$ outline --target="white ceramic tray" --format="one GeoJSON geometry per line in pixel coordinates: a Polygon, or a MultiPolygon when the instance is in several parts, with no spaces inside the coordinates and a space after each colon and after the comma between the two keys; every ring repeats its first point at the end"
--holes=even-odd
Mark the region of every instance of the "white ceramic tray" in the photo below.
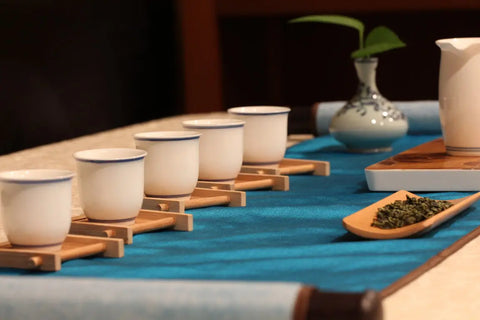
{"type": "Polygon", "coordinates": [[[476,191],[480,190],[480,157],[470,157],[450,156],[446,154],[444,145],[442,139],[437,139],[398,154],[394,156],[374,164],[366,168],[365,172],[368,188],[372,191],[396,191],[400,190],[421,191],[476,191]]]}

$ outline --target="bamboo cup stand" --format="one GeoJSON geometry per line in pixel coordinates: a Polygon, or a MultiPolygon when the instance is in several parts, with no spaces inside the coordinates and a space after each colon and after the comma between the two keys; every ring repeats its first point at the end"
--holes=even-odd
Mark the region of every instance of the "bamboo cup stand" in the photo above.
{"type": "Polygon", "coordinates": [[[151,197],[145,197],[142,206],[145,209],[184,213],[186,209],[190,209],[224,205],[232,207],[241,207],[246,206],[246,192],[230,190],[217,190],[205,188],[195,188],[191,195],[190,199],[186,200],[180,200],[151,197]]]}
{"type": "Polygon", "coordinates": [[[115,238],[120,238],[127,244],[133,244],[133,235],[136,234],[165,229],[169,229],[181,231],[193,231],[193,217],[191,214],[168,212],[155,210],[141,209],[135,220],[135,223],[131,225],[120,225],[104,223],[91,222],[83,215],[73,216],[71,226],[70,233],[75,234],[89,235],[98,237],[115,238]]]}
{"type": "Polygon", "coordinates": [[[50,251],[39,249],[21,249],[13,247],[7,242],[0,244],[0,267],[14,268],[47,271],[57,271],[61,269],[61,264],[65,261],[89,256],[98,255],[106,257],[119,258],[124,256],[124,242],[120,239],[112,239],[78,235],[73,235],[69,234],[63,243],[60,251],[50,251]]]}
{"type": "Polygon", "coordinates": [[[203,188],[207,188],[219,190],[231,190],[244,191],[248,190],[269,189],[277,191],[289,191],[289,177],[287,176],[266,174],[260,174],[240,173],[233,182],[222,182],[202,181],[198,181],[197,187],[203,188]]]}
{"type": "Polygon", "coordinates": [[[291,134],[287,136],[287,148],[291,147],[295,145],[305,141],[314,139],[316,137],[312,134],[305,133],[303,134],[291,134]]]}
{"type": "Polygon", "coordinates": [[[277,167],[270,167],[250,165],[243,165],[241,169],[241,173],[265,174],[278,175],[285,175],[304,174],[308,173],[313,175],[326,176],[330,176],[330,163],[326,161],[309,160],[301,159],[297,159],[283,158],[277,167]]]}

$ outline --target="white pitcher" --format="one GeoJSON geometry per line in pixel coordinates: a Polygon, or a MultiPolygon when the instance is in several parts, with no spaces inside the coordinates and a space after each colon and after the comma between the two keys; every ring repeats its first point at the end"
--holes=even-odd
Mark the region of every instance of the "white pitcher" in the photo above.
{"type": "Polygon", "coordinates": [[[441,49],[441,55],[439,81],[439,94],[440,116],[442,131],[447,153],[454,156],[480,156],[480,38],[454,38],[437,40],[436,43],[441,49]]]}

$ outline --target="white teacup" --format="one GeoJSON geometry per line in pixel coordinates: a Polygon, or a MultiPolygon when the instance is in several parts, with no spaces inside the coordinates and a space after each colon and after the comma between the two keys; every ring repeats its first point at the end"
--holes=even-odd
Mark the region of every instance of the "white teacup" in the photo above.
{"type": "Polygon", "coordinates": [[[195,188],[198,180],[199,170],[199,143],[200,133],[192,131],[159,131],[155,132],[148,132],[138,133],[134,135],[136,147],[147,152],[145,159],[145,194],[152,197],[171,198],[181,198],[188,199],[195,188]]]}
{"type": "Polygon", "coordinates": [[[236,119],[200,119],[198,120],[188,120],[181,122],[185,128],[192,129],[201,133],[200,140],[199,180],[209,181],[224,182],[232,181],[237,177],[242,165],[243,149],[243,145],[244,121],[236,119]]]}
{"type": "Polygon", "coordinates": [[[144,195],[144,159],[147,153],[143,150],[124,148],[108,148],[104,149],[95,149],[79,151],[73,154],[77,165],[79,192],[84,213],[89,220],[95,222],[129,225],[134,223],[142,204],[144,195]]]}
{"type": "Polygon", "coordinates": [[[278,106],[245,106],[241,107],[229,108],[227,112],[237,118],[245,121],[244,148],[243,163],[247,165],[274,165],[279,163],[285,155],[288,129],[288,114],[291,108],[278,106]]]}
{"type": "Polygon", "coordinates": [[[12,246],[28,249],[59,250],[69,231],[71,222],[72,180],[74,173],[66,170],[44,169],[33,169],[29,170],[7,171],[0,173],[1,199],[1,211],[4,228],[7,238],[12,246]]]}

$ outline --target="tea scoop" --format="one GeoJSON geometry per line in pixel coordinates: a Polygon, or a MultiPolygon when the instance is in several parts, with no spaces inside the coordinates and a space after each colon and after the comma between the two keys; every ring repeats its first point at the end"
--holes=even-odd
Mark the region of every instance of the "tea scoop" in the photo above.
{"type": "Polygon", "coordinates": [[[365,238],[374,239],[391,239],[402,238],[422,234],[438,226],[442,223],[453,217],[469,207],[480,198],[480,192],[474,194],[463,198],[447,200],[454,205],[429,218],[420,222],[397,228],[389,229],[378,228],[371,225],[377,214],[378,209],[397,200],[405,200],[407,195],[410,197],[419,198],[419,196],[404,190],[401,190],[367,207],[348,216],[343,219],[343,227],[352,233],[365,238]]]}

